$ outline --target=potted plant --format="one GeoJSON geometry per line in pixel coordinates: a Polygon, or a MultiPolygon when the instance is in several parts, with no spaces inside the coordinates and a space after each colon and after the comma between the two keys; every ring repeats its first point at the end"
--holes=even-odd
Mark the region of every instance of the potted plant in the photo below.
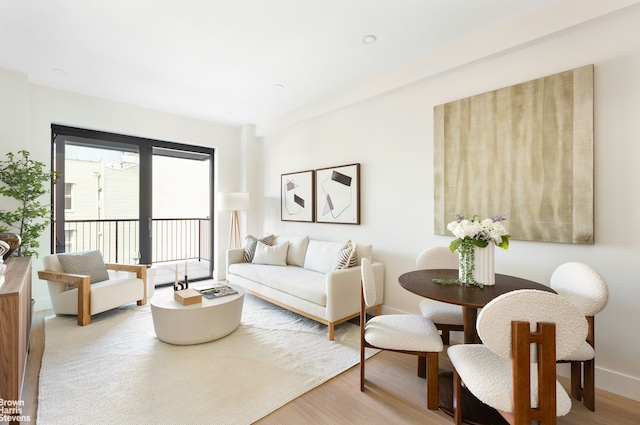
{"type": "MultiPolygon", "coordinates": [[[[10,255],[18,257],[27,256],[39,256],[36,249],[40,246],[39,241],[40,235],[51,221],[51,204],[43,204],[39,201],[40,197],[50,191],[48,183],[57,181],[58,173],[54,171],[45,171],[45,164],[29,158],[29,152],[21,149],[17,154],[7,153],[7,160],[0,161],[0,195],[17,200],[18,206],[14,211],[0,209],[0,232],[12,232],[20,238],[20,244],[14,252],[10,255]]],[[[3,201],[3,206],[7,204],[3,201]]]]}

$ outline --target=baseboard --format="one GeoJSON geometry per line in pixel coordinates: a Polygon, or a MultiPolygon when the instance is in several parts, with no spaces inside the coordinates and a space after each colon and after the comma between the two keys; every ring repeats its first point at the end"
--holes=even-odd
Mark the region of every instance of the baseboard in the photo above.
{"type": "MultiPolygon", "coordinates": [[[[617,372],[601,368],[596,365],[595,372],[595,376],[596,388],[604,390],[636,401],[640,401],[640,379],[621,374],[617,372]]],[[[559,364],[557,368],[557,374],[564,377],[569,378],[570,376],[570,364],[559,364]]]]}
{"type": "Polygon", "coordinates": [[[42,297],[44,298],[39,298],[35,299],[35,302],[33,310],[36,311],[40,311],[52,309],[52,306],[51,301],[49,297],[42,297]]]}

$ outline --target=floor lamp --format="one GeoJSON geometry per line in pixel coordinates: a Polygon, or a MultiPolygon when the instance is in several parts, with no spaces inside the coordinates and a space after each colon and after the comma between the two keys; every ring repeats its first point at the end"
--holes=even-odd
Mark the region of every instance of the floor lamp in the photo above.
{"type": "Polygon", "coordinates": [[[218,200],[219,211],[231,211],[231,218],[228,249],[241,248],[239,223],[238,218],[238,211],[247,210],[249,209],[249,193],[239,192],[234,193],[219,193],[218,200]]]}

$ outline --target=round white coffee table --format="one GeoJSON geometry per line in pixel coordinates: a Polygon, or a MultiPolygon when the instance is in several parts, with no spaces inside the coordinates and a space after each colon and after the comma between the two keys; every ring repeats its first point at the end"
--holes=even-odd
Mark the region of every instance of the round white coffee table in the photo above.
{"type": "MultiPolygon", "coordinates": [[[[170,344],[181,345],[197,344],[212,341],[223,337],[231,333],[240,325],[245,291],[242,287],[235,285],[229,285],[239,293],[216,298],[208,299],[202,296],[202,302],[184,306],[174,299],[173,290],[157,292],[150,301],[155,333],[159,339],[170,344]]],[[[200,286],[207,282],[199,282],[200,286]]]]}

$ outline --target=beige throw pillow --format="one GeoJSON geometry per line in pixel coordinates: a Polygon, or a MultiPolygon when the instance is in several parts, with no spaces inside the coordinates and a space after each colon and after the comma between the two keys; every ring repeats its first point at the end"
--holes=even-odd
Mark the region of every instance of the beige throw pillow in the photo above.
{"type": "Polygon", "coordinates": [[[286,261],[289,244],[289,242],[285,242],[281,244],[273,246],[269,246],[259,241],[258,240],[252,263],[257,264],[284,266],[288,265],[286,261]]]}

